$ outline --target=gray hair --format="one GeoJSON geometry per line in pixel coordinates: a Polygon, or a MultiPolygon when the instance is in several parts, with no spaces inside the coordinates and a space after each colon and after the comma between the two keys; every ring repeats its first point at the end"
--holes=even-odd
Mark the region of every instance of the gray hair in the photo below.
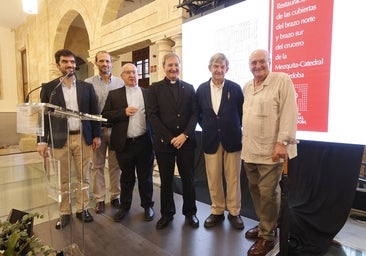
{"type": "Polygon", "coordinates": [[[168,54],[164,55],[162,65],[163,63],[163,67],[164,66],[167,59],[171,57],[175,57],[177,58],[179,63],[181,62],[179,57],[176,53],[170,52],[172,53],[166,53],[168,54]]]}
{"type": "Polygon", "coordinates": [[[215,54],[210,58],[209,63],[209,67],[213,65],[212,64],[216,62],[220,62],[224,61],[226,62],[226,66],[229,67],[229,61],[226,56],[222,53],[217,53],[215,54]]]}

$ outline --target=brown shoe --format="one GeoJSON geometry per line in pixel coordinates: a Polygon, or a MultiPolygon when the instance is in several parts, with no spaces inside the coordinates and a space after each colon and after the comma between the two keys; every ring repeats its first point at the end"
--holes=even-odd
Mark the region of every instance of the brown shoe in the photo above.
{"type": "Polygon", "coordinates": [[[206,220],[205,219],[204,226],[206,228],[208,228],[216,226],[218,223],[222,222],[225,218],[224,214],[217,215],[213,214],[210,214],[206,220]]]}
{"type": "Polygon", "coordinates": [[[245,234],[245,238],[250,239],[257,239],[258,237],[259,232],[259,228],[258,225],[248,230],[245,234]]]}
{"type": "MultiPolygon", "coordinates": [[[[253,228],[248,230],[245,234],[245,238],[250,239],[257,239],[258,237],[259,232],[259,228],[258,225],[254,227],[253,228]]],[[[274,236],[277,236],[277,228],[273,230],[274,236]]]]}
{"type": "Polygon", "coordinates": [[[98,202],[96,203],[95,212],[98,214],[104,213],[105,211],[105,202],[103,201],[98,202]]]}
{"type": "Polygon", "coordinates": [[[261,237],[256,240],[256,241],[250,248],[248,251],[247,255],[250,256],[264,256],[270,251],[274,248],[274,241],[270,241],[262,238],[261,237]]]}
{"type": "Polygon", "coordinates": [[[230,222],[233,228],[234,227],[236,229],[244,229],[244,224],[242,220],[240,215],[234,216],[229,213],[228,215],[228,219],[230,222]]]}

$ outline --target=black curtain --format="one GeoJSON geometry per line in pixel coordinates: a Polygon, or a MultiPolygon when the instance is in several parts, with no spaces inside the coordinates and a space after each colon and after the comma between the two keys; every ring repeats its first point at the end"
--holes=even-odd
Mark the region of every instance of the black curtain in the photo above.
{"type": "Polygon", "coordinates": [[[357,145],[330,143],[309,141],[301,141],[298,147],[298,156],[293,160],[289,162],[289,202],[290,212],[289,223],[290,237],[289,250],[292,255],[322,255],[327,251],[334,237],[341,229],[344,225],[348,217],[353,201],[358,180],[364,147],[363,145],[357,145]]]}
{"type": "MultiPolygon", "coordinates": [[[[289,226],[290,236],[289,249],[290,255],[322,255],[327,252],[333,239],[345,224],[352,206],[359,177],[364,145],[359,145],[308,141],[301,141],[298,145],[298,156],[289,161],[288,187],[289,191],[288,199],[289,209],[289,218],[286,222],[289,226]]],[[[197,200],[211,205],[208,189],[201,139],[201,132],[196,132],[197,144],[195,164],[195,174],[196,196],[197,200]]],[[[248,182],[244,170],[242,170],[241,177],[242,203],[241,215],[252,219],[257,220],[253,204],[248,188],[248,182]]],[[[175,192],[182,194],[180,178],[175,178],[173,186],[175,192]]]]}

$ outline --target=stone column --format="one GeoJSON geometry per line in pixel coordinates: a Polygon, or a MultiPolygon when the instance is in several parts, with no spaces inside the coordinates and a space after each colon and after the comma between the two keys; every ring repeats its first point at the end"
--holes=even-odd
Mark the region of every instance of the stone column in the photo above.
{"type": "Polygon", "coordinates": [[[172,46],[173,52],[175,52],[181,59],[182,57],[182,34],[178,34],[173,36],[172,35],[171,40],[175,43],[173,47],[172,46]]]}
{"type": "Polygon", "coordinates": [[[168,53],[172,52],[172,47],[174,44],[174,42],[172,40],[168,39],[162,39],[155,42],[155,43],[158,47],[157,55],[158,61],[158,66],[157,70],[158,74],[157,79],[160,80],[164,78],[165,77],[165,73],[164,73],[162,64],[164,55],[168,53]]]}
{"type": "MultiPolygon", "coordinates": [[[[176,34],[178,35],[171,36],[171,38],[175,43],[173,47],[172,48],[174,53],[176,53],[180,58],[182,63],[182,34],[176,34]]],[[[184,80],[183,75],[183,69],[181,64],[180,69],[180,79],[184,80]]]]}

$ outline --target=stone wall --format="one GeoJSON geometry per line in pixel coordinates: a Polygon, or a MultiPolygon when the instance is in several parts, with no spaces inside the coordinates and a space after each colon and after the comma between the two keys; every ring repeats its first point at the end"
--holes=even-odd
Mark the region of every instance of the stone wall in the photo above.
{"type": "MultiPolygon", "coordinates": [[[[84,56],[92,64],[96,52],[100,50],[106,50],[116,55],[125,54],[132,51],[146,47],[157,50],[151,53],[156,59],[159,65],[164,54],[169,51],[173,51],[181,56],[181,25],[188,14],[184,9],[176,7],[178,0],[156,0],[119,18],[117,16],[119,6],[124,0],[119,1],[113,0],[76,0],[70,1],[60,0],[40,1],[38,14],[29,16],[26,22],[16,29],[15,37],[17,56],[17,77],[19,93],[19,102],[22,102],[21,67],[20,50],[27,50],[29,81],[28,91],[38,86],[42,83],[58,76],[59,74],[54,62],[54,53],[59,49],[68,47],[77,54],[90,56],[84,56]],[[76,18],[82,20],[82,31],[76,31],[71,26],[76,18]]],[[[157,81],[163,77],[162,68],[158,65],[158,74],[154,76],[157,81]]],[[[35,93],[33,102],[39,95],[35,93]]],[[[95,72],[92,67],[91,73],[95,72]]]]}

